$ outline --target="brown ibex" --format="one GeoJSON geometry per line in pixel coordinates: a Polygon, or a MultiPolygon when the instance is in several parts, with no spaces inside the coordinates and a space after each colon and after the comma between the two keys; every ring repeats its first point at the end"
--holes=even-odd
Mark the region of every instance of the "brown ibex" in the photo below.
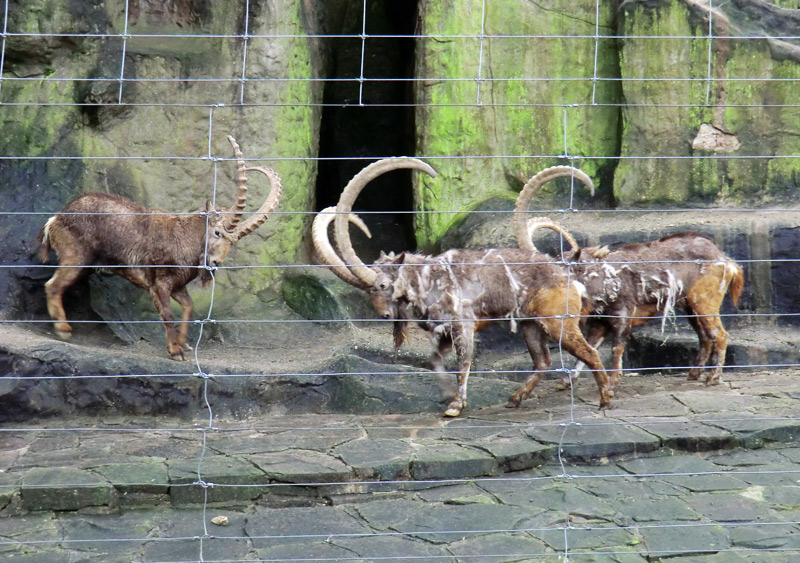
{"type": "MultiPolygon", "coordinates": [[[[700,344],[694,367],[690,368],[689,379],[697,380],[711,357],[712,367],[706,378],[707,386],[719,383],[729,336],[721,323],[719,312],[724,297],[730,287],[733,304],[737,304],[744,284],[743,269],[704,235],[691,231],[672,234],[652,242],[627,244],[613,251],[605,247],[580,248],[570,234],[557,224],[545,221],[525,222],[523,217],[531,198],[522,190],[515,209],[515,230],[520,248],[535,250],[531,237],[535,229],[545,227],[559,231],[572,248],[561,255],[566,259],[576,261],[574,268],[587,293],[590,316],[587,320],[588,343],[598,347],[608,334],[612,334],[612,366],[609,374],[612,385],[617,384],[622,368],[622,356],[632,329],[656,317],[662,317],[662,325],[675,309],[683,310],[699,339],[700,344]]],[[[562,385],[569,386],[572,380],[567,376],[562,385]]],[[[577,365],[574,378],[582,366],[577,365]]]]}
{"type": "Polygon", "coordinates": [[[45,286],[48,312],[55,322],[55,333],[63,339],[70,338],[72,329],[67,322],[62,300],[65,290],[75,283],[89,266],[109,267],[110,271],[149,291],[165,327],[168,352],[173,359],[185,360],[185,353],[192,349],[185,343],[194,304],[185,286],[198,276],[205,286],[212,280],[210,270],[215,268],[225,259],[233,244],[262,224],[278,204],[282,189],[279,177],[273,170],[260,167],[246,167],[242,153],[234,138],[229,136],[237,162],[237,203],[229,210],[214,208],[208,200],[202,212],[182,215],[148,209],[118,195],[100,192],[87,193],[70,202],[63,210],[48,220],[37,236],[42,261],[47,261],[51,247],[59,258],[59,267],[45,286]],[[246,202],[248,170],[264,174],[270,180],[271,190],[260,210],[242,221],[246,202]],[[172,296],[182,307],[181,322],[176,332],[170,302],[172,296]]]}
{"type": "MultiPolygon", "coordinates": [[[[340,267],[345,264],[356,281],[340,277],[367,291],[378,314],[385,319],[396,319],[401,325],[410,315],[423,322],[435,340],[438,355],[442,356],[454,346],[458,362],[458,392],[445,411],[445,416],[458,416],[467,405],[467,383],[472,360],[475,330],[489,322],[504,319],[519,323],[537,369],[549,369],[548,338],[560,340],[564,347],[592,368],[600,393],[600,407],[610,405],[607,376],[596,351],[587,344],[579,329],[578,318],[581,312],[581,286],[569,278],[569,272],[545,255],[517,249],[451,250],[436,256],[404,252],[398,255],[383,255],[369,268],[357,256],[352,246],[348,230],[352,206],[360,192],[370,180],[387,171],[399,168],[415,168],[434,176],[434,171],[424,162],[409,158],[380,160],[368,166],[355,176],[344,189],[336,209],[335,228],[336,241],[344,259],[336,257],[320,219],[319,236],[314,238],[318,253],[327,264],[340,267]]],[[[512,396],[511,401],[518,404],[521,398],[512,396]]]]}

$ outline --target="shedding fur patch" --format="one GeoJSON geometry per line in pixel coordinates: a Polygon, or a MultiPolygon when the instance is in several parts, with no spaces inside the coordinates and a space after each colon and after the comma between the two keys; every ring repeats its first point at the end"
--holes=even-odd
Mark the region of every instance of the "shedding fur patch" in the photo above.
{"type": "Polygon", "coordinates": [[[576,280],[573,280],[572,283],[577,290],[581,298],[585,298],[588,294],[585,285],[580,282],[576,280]]]}
{"type": "Polygon", "coordinates": [[[724,293],[731,281],[735,276],[737,272],[737,265],[732,262],[720,262],[716,264],[720,264],[723,268],[723,273],[721,277],[719,289],[720,293],[724,293]]]}
{"type": "Polygon", "coordinates": [[[682,291],[683,282],[677,279],[671,270],[666,270],[667,278],[666,286],[659,296],[659,306],[663,303],[663,311],[661,329],[662,336],[664,332],[666,321],[668,317],[675,318],[675,308],[677,297],[682,291]],[[665,290],[666,295],[663,294],[665,290]]]}
{"type": "Polygon", "coordinates": [[[49,240],[51,226],[56,219],[56,216],[51,216],[45,224],[43,228],[43,239],[45,242],[49,240]]]}

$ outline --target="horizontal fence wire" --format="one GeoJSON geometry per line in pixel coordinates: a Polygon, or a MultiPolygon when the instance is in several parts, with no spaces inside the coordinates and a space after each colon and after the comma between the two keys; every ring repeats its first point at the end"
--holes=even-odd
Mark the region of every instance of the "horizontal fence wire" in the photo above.
{"type": "MultiPolygon", "coordinates": [[[[436,413],[308,413],[292,414],[290,408],[243,407],[233,415],[223,396],[239,391],[220,382],[241,381],[250,386],[242,403],[262,401],[259,385],[284,385],[291,380],[309,395],[329,393],[318,381],[373,379],[386,383],[400,380],[410,393],[420,380],[401,378],[455,379],[460,370],[452,359],[437,370],[426,369],[416,350],[433,351],[420,343],[435,332],[424,326],[415,333],[416,345],[411,352],[398,351],[403,368],[392,367],[392,324],[406,318],[377,318],[361,312],[344,318],[311,318],[276,313],[274,318],[248,318],[247,311],[229,316],[230,305],[224,301],[228,284],[240,291],[246,282],[236,276],[256,272],[279,276],[299,272],[322,272],[328,268],[298,250],[299,259],[263,263],[252,253],[234,253],[224,263],[212,266],[176,264],[70,264],[64,268],[97,268],[109,273],[132,266],[145,272],[166,268],[190,268],[211,276],[210,289],[196,290],[205,303],[203,311],[196,311],[189,321],[192,351],[185,351],[187,361],[168,369],[150,359],[167,359],[162,340],[125,346],[104,342],[100,347],[108,354],[108,365],[81,364],[61,369],[69,356],[81,360],[83,346],[95,353],[96,346],[80,342],[63,344],[54,338],[50,318],[43,307],[35,314],[18,308],[0,313],[0,326],[5,354],[12,357],[20,339],[35,342],[26,359],[0,360],[2,386],[41,386],[40,395],[57,394],[63,385],[68,406],[62,416],[47,416],[47,412],[32,414],[24,421],[8,419],[0,428],[0,558],[27,554],[55,554],[52,560],[74,560],[78,553],[107,554],[130,553],[133,561],[193,562],[298,561],[492,560],[527,559],[562,561],[581,561],[605,556],[623,559],[635,555],[651,560],[679,556],[796,557],[799,551],[800,521],[790,499],[781,504],[786,512],[754,515],[750,511],[733,521],[693,518],[635,519],[623,511],[610,515],[586,504],[585,493],[606,486],[614,487],[609,496],[627,488],[638,501],[667,502],[673,499],[665,490],[685,485],[688,495],[714,494],[721,503],[748,498],[764,499],[773,483],[792,484],[781,491],[796,491],[800,475],[793,452],[778,460],[769,456],[781,450],[770,447],[764,449],[764,462],[733,467],[701,465],[687,470],[675,465],[664,472],[625,464],[656,459],[660,450],[640,451],[622,448],[599,454],[587,462],[582,441],[586,432],[620,433],[631,426],[662,438],[670,453],[704,461],[741,451],[781,442],[775,435],[795,433],[800,426],[800,417],[793,411],[766,413],[753,410],[732,417],[729,410],[691,412],[688,416],[630,411],[615,417],[614,410],[598,413],[593,382],[583,381],[578,395],[575,384],[568,385],[566,407],[559,409],[543,403],[549,417],[530,421],[510,410],[511,415],[469,407],[461,418],[446,422],[436,413]],[[421,453],[428,447],[442,451],[457,446],[476,454],[491,450],[492,442],[466,443],[463,434],[472,431],[500,443],[516,432],[525,433],[532,440],[547,435],[555,455],[550,462],[530,462],[523,468],[497,463],[489,469],[457,477],[444,476],[425,466],[421,453]],[[379,466],[369,468],[376,473],[368,477],[363,468],[351,473],[331,471],[320,478],[312,470],[289,479],[284,466],[300,461],[312,464],[319,451],[311,447],[318,439],[330,465],[343,460],[338,445],[363,440],[377,444],[399,436],[393,447],[410,444],[415,453],[399,475],[382,476],[379,466]],[[311,338],[324,340],[309,355],[328,345],[328,352],[338,354],[340,340],[348,340],[349,356],[384,364],[379,372],[366,363],[341,366],[331,362],[322,370],[291,369],[291,361],[272,360],[268,355],[282,351],[306,352],[298,341],[273,342],[289,332],[281,332],[262,345],[236,341],[236,334],[250,325],[275,330],[321,328],[326,337],[313,333],[311,338]],[[154,380],[156,386],[142,391],[138,401],[160,401],[159,393],[169,394],[173,384],[193,386],[196,408],[187,416],[185,410],[176,416],[142,405],[143,416],[114,416],[115,394],[121,387],[149,385],[154,380]],[[520,517],[494,521],[492,512],[476,517],[481,523],[476,525],[463,515],[446,524],[437,518],[444,513],[474,514],[485,505],[505,510],[515,508],[505,494],[524,496],[533,489],[546,498],[548,489],[564,492],[566,509],[554,520],[539,519],[541,512],[520,510],[520,517]],[[153,478],[143,479],[128,464],[120,472],[107,474],[92,448],[107,449],[109,464],[127,446],[146,453],[136,458],[171,466],[153,478]],[[46,513],[56,521],[57,530],[2,525],[27,518],[32,523],[38,514],[32,497],[55,490],[66,508],[46,513]],[[697,451],[664,437],[688,425],[701,425],[710,433],[724,428],[731,435],[697,451]],[[250,482],[242,482],[235,470],[219,467],[237,456],[287,453],[281,462],[246,461],[257,476],[250,482]],[[404,504],[382,524],[371,524],[365,513],[383,498],[401,500],[415,507],[407,516],[404,504]],[[68,501],[80,491],[95,491],[102,489],[106,499],[77,510],[68,501]],[[213,523],[212,517],[224,513],[251,521],[228,529],[213,523]],[[123,374],[114,360],[118,354],[135,357],[140,369],[123,374]],[[134,502],[138,494],[160,496],[154,505],[155,517],[134,502]],[[264,354],[264,370],[241,368],[256,353],[264,354]],[[724,479],[736,479],[745,484],[739,489],[725,485],[696,485],[705,478],[719,484],[724,479]],[[719,533],[746,538],[738,543],[713,544],[719,533]],[[88,481],[67,470],[84,471],[104,477],[99,481],[88,481]],[[307,529],[301,516],[307,508],[319,520],[307,529]],[[704,539],[704,545],[687,545],[682,540],[693,533],[704,539]],[[70,443],[82,453],[75,459],[62,455],[70,443]],[[91,416],[93,404],[106,406],[103,416],[91,416]],[[103,519],[107,522],[120,517],[125,524],[104,528],[103,519]],[[435,434],[442,438],[431,447],[424,438],[435,434]],[[661,534],[673,534],[672,543],[657,540],[661,534]],[[54,471],[39,480],[33,477],[41,470],[54,471]],[[233,337],[215,335],[214,330],[229,330],[233,337]],[[82,518],[91,524],[72,526],[71,521],[82,518]],[[521,538],[531,542],[526,549],[514,541],[521,538]],[[612,539],[593,543],[588,538],[605,536],[612,539]],[[252,452],[240,445],[249,439],[253,443],[252,452]],[[338,556],[322,547],[339,546],[338,556]],[[89,533],[90,525],[104,530],[101,534],[89,533]],[[276,441],[265,447],[259,440],[268,438],[276,441]],[[504,547],[489,539],[503,537],[504,547]],[[369,529],[359,528],[352,523],[369,524],[369,529]],[[383,542],[390,542],[391,549],[382,549],[383,542]],[[624,539],[612,538],[612,534],[623,534],[624,539]],[[86,398],[95,391],[99,399],[86,398]],[[431,550],[422,554],[420,544],[431,550]],[[446,550],[434,551],[437,546],[446,546],[446,550]],[[365,539],[372,544],[354,544],[365,539]]],[[[151,154],[139,146],[131,147],[129,154],[82,154],[76,149],[62,146],[40,150],[33,154],[0,154],[0,166],[72,164],[91,165],[124,163],[139,167],[154,164],[196,164],[208,166],[203,175],[207,185],[195,190],[214,202],[225,199],[219,191],[231,192],[224,175],[232,172],[237,160],[228,153],[220,154],[211,146],[225,135],[232,122],[218,112],[270,108],[347,109],[428,109],[449,108],[461,112],[465,120],[476,111],[548,109],[562,112],[560,138],[564,140],[558,154],[445,154],[432,152],[415,156],[435,166],[464,161],[490,163],[500,160],[522,166],[537,160],[555,160],[577,166],[584,163],[636,164],[647,161],[674,162],[680,166],[769,161],[784,163],[800,158],[800,154],[638,154],[635,147],[630,154],[571,154],[571,131],[580,111],[635,109],[656,112],[678,108],[711,112],[740,109],[780,110],[798,108],[800,104],[772,100],[755,100],[751,103],[720,101],[712,96],[712,84],[721,81],[747,89],[769,85],[792,87],[800,78],[738,75],[715,77],[714,47],[720,40],[750,42],[800,41],[800,36],[786,33],[769,37],[732,28],[719,36],[717,5],[690,5],[708,15],[706,28],[698,28],[697,35],[640,34],[618,35],[601,25],[601,2],[595,4],[593,33],[495,33],[487,23],[487,2],[472,2],[481,13],[475,33],[368,33],[370,13],[367,0],[361,5],[360,33],[257,33],[251,17],[255,13],[248,0],[237,7],[242,15],[235,33],[134,33],[131,8],[141,9],[145,3],[125,1],[122,17],[124,29],[103,33],[31,32],[15,29],[16,21],[8,16],[10,10],[24,12],[24,8],[3,0],[4,18],[0,56],[0,115],[9,110],[36,110],[42,116],[67,109],[83,111],[169,109],[177,122],[187,110],[208,111],[207,146],[188,154],[151,154]],[[66,76],[59,70],[38,75],[20,76],[11,68],[10,51],[30,40],[96,41],[119,45],[118,62],[95,77],[66,76]],[[141,78],[126,75],[133,63],[132,43],[153,40],[194,44],[229,43],[230,75],[141,78]],[[477,45],[473,70],[460,75],[376,76],[367,64],[371,57],[381,56],[374,46],[382,40],[472,44],[477,45]],[[256,48],[260,44],[293,40],[360,43],[359,66],[339,76],[261,75],[256,48]],[[635,41],[689,42],[694,50],[707,53],[703,69],[676,67],[674,76],[607,76],[598,66],[599,51],[604,44],[635,41]],[[503,43],[537,42],[542,45],[555,41],[573,44],[592,42],[593,64],[568,72],[542,76],[504,76],[490,65],[491,47],[503,43]],[[591,100],[566,99],[562,104],[532,98],[517,102],[494,101],[490,88],[552,84],[592,85],[591,100]],[[269,100],[248,98],[249,88],[312,84],[322,88],[350,86],[356,93],[347,100],[331,102],[320,98],[269,100]],[[366,94],[366,88],[398,84],[408,88],[444,84],[460,88],[467,84],[471,89],[454,100],[386,101],[366,94]],[[626,103],[607,95],[602,88],[647,87],[670,82],[705,91],[692,91],[691,98],[626,103]],[[131,86],[169,88],[173,91],[218,86],[229,88],[204,104],[202,91],[153,101],[137,101],[126,89],[131,86]],[[113,89],[116,101],[90,102],[64,99],[53,90],[53,99],[47,99],[46,88],[85,87],[89,84],[113,89]],[[9,94],[13,87],[41,86],[30,99],[9,94]]],[[[574,200],[582,188],[569,185],[568,205],[529,211],[530,216],[555,216],[563,226],[573,217],[602,220],[656,213],[680,218],[703,211],[707,220],[702,227],[732,229],[726,223],[734,214],[755,217],[772,225],[782,222],[794,229],[793,218],[786,219],[787,207],[779,203],[733,207],[688,208],[670,204],[633,208],[580,204],[574,200]]],[[[790,333],[800,312],[780,309],[782,305],[748,293],[740,309],[724,310],[717,315],[670,310],[665,304],[652,318],[656,337],[661,346],[690,332],[686,328],[697,320],[718,317],[729,330],[734,344],[738,333],[757,327],[768,327],[766,334],[790,333]]],[[[564,322],[560,334],[551,335],[552,366],[544,370],[528,364],[523,372],[508,363],[481,367],[481,358],[494,345],[479,338],[477,363],[470,371],[474,381],[501,377],[516,382],[532,373],[559,379],[572,375],[575,365],[565,347],[564,322]]],[[[246,150],[246,165],[302,163],[313,167],[329,163],[360,163],[393,156],[372,148],[368,155],[329,156],[302,148],[286,152],[255,146],[246,150]]],[[[0,264],[0,277],[35,281],[37,298],[44,304],[46,278],[60,266],[56,262],[41,263],[34,259],[34,241],[26,241],[10,262],[0,264]]],[[[357,210],[358,214],[371,219],[412,216],[418,221],[443,217],[514,217],[514,211],[475,209],[421,209],[357,210]]],[[[672,381],[704,366],[698,365],[691,359],[677,358],[674,365],[624,366],[619,370],[628,385],[665,379],[672,381]]],[[[751,355],[744,362],[725,365],[725,375],[751,371],[775,376],[795,374],[800,362],[779,353],[751,355]]],[[[479,320],[499,323],[574,319],[626,319],[635,324],[640,314],[573,314],[565,301],[563,311],[547,315],[486,316],[479,320]]],[[[121,325],[159,328],[162,323],[153,312],[151,318],[116,318],[110,313],[99,318],[69,319],[77,334],[97,326],[107,333],[121,325]]],[[[32,210],[0,209],[0,226],[21,220],[39,226],[61,210],[52,197],[32,210]]],[[[760,268],[771,272],[800,263],[799,256],[756,256],[738,255],[731,257],[749,271],[760,268]]],[[[269,221],[304,220],[302,237],[310,238],[307,227],[317,214],[307,209],[288,210],[277,207],[269,221]]],[[[704,260],[608,260],[606,266],[704,264],[704,260]]],[[[149,210],[131,216],[190,218],[203,212],[149,210]]],[[[552,262],[563,268],[570,282],[579,280],[577,263],[556,259],[552,262]]],[[[630,406],[649,400],[644,383],[624,399],[630,406]]],[[[678,231],[682,225],[664,223],[650,229],[657,233],[678,231]]],[[[691,392],[675,386],[674,395],[691,403],[691,392]]],[[[761,394],[764,400],[781,393],[772,385],[761,394]]],[[[587,236],[602,240],[618,236],[586,232],[587,236]]],[[[22,412],[27,407],[9,403],[7,412],[22,412]]],[[[485,267],[486,263],[466,261],[457,265],[485,267]]],[[[528,264],[511,261],[502,263],[504,267],[528,264]]],[[[278,404],[283,396],[276,391],[271,398],[278,404]]],[[[408,264],[403,267],[426,267],[431,264],[408,264]]],[[[63,214],[94,217],[93,213],[63,214]]],[[[456,314],[450,324],[464,320],[456,314]]],[[[732,386],[748,384],[738,378],[732,386]]],[[[244,211],[242,221],[254,214],[244,211]]],[[[722,392],[716,400],[728,401],[722,392]]],[[[541,396],[555,392],[549,387],[541,396]]],[[[139,291],[130,286],[130,296],[139,291]]],[[[692,332],[692,347],[698,345],[692,332]]],[[[143,93],[146,100],[154,93],[143,93]]],[[[249,288],[254,293],[262,288],[249,288]]]]}

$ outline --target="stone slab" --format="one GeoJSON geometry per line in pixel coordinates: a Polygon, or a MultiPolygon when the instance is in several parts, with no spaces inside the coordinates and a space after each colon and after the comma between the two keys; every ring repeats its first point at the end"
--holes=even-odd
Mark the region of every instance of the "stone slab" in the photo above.
{"type": "Polygon", "coordinates": [[[98,506],[107,506],[111,504],[114,491],[113,486],[97,473],[68,467],[60,468],[36,468],[28,470],[22,479],[20,487],[21,505],[25,510],[35,511],[44,510],[77,510],[82,508],[98,506]]]}
{"type": "Polygon", "coordinates": [[[636,426],[660,438],[662,446],[684,451],[698,452],[728,448],[736,446],[737,438],[731,432],[702,422],[669,420],[640,423],[636,423],[636,426]]]}
{"type": "Polygon", "coordinates": [[[561,450],[561,455],[566,458],[582,460],[586,461],[633,453],[641,454],[651,452],[660,447],[660,440],[652,434],[635,427],[605,423],[593,424],[566,424],[562,426],[555,426],[551,425],[529,428],[527,432],[532,439],[540,442],[557,445],[561,450]]]}
{"type": "Polygon", "coordinates": [[[497,474],[500,470],[497,460],[486,452],[452,443],[432,443],[420,444],[415,450],[412,457],[410,468],[412,478],[418,480],[443,479],[460,479],[497,474]]]}

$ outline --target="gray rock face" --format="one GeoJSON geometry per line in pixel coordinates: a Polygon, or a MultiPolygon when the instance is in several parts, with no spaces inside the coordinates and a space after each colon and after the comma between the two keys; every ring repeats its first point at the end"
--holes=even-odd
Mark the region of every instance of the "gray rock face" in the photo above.
{"type": "MultiPolygon", "coordinates": [[[[322,86],[315,82],[268,82],[272,78],[294,75],[307,78],[318,71],[319,53],[309,41],[287,38],[314,32],[318,17],[316,5],[286,0],[255,3],[247,15],[239,2],[175,2],[167,10],[161,3],[137,3],[127,14],[114,3],[77,3],[57,0],[10,5],[8,29],[18,33],[111,34],[109,41],[86,37],[16,35],[6,45],[3,90],[6,124],[0,144],[0,154],[37,157],[33,160],[5,160],[0,163],[6,185],[17,187],[0,194],[3,208],[26,213],[0,221],[0,231],[7,243],[0,251],[3,264],[20,266],[0,273],[0,308],[21,319],[44,317],[42,286],[53,270],[34,266],[35,234],[49,217],[77,195],[94,190],[117,192],[148,207],[181,213],[197,211],[209,198],[226,207],[232,205],[235,189],[228,134],[236,136],[250,164],[274,167],[287,187],[279,207],[284,211],[308,211],[317,170],[312,161],[297,160],[298,156],[315,155],[320,116],[313,103],[321,98],[322,86]],[[288,36],[285,40],[241,39],[245,23],[250,34],[288,36]],[[247,76],[259,79],[242,81],[241,63],[248,56],[247,76]],[[119,36],[126,29],[133,36],[123,43],[119,36]],[[55,75],[76,80],[46,80],[55,75]]],[[[281,270],[271,266],[293,262],[302,252],[302,234],[306,221],[301,214],[277,215],[238,244],[225,266],[258,265],[263,268],[219,270],[216,286],[226,288],[216,303],[220,316],[261,317],[277,298],[281,270]]],[[[151,298],[139,290],[96,277],[91,283],[79,286],[65,299],[72,318],[153,319],[151,298]]],[[[163,338],[160,330],[146,324],[115,324],[115,332],[126,341],[163,338]]],[[[259,177],[249,180],[248,212],[264,202],[269,187],[259,177]]],[[[199,311],[209,308],[211,293],[190,287],[199,311]]]]}

